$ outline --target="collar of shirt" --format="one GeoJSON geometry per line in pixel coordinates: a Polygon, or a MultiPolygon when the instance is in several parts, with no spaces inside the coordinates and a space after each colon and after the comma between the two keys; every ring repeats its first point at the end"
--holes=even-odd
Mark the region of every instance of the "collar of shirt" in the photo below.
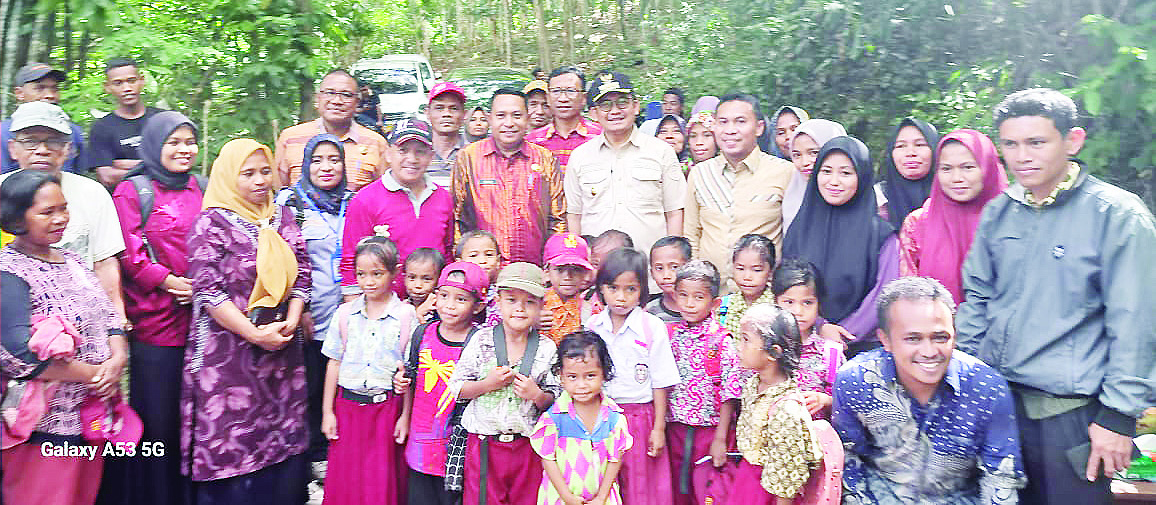
{"type": "Polygon", "coordinates": [[[761,384],[761,378],[757,373],[748,380],[749,382],[744,394],[751,402],[758,401],[764,398],[781,396],[785,394],[789,391],[797,387],[794,379],[788,379],[777,384],[769,386],[761,392],[757,390],[761,384]]]}
{"type": "MultiPolygon", "coordinates": [[[[381,315],[377,319],[385,319],[389,317],[400,319],[397,314],[398,310],[403,307],[405,303],[397,296],[392,293],[381,315]]],[[[360,314],[368,319],[375,319],[368,316],[366,297],[361,295],[354,299],[350,308],[350,314],[360,314]]]]}
{"type": "Polygon", "coordinates": [[[727,334],[727,331],[718,321],[713,314],[696,324],[688,324],[685,320],[681,320],[670,328],[670,335],[681,334],[699,338],[708,335],[727,334]]]}
{"type": "MultiPolygon", "coordinates": [[[[894,355],[890,352],[880,348],[880,353],[882,361],[880,369],[881,376],[884,380],[895,383],[902,387],[898,382],[897,374],[894,355]]],[[[960,387],[961,372],[959,362],[955,357],[956,352],[953,350],[943,381],[955,391],[959,391],[960,387]]],[[[935,394],[938,396],[939,392],[935,394]]]]}
{"type": "MultiPolygon", "coordinates": [[[[345,135],[339,136],[339,138],[343,143],[348,141],[357,144],[361,143],[360,136],[356,134],[356,130],[360,125],[355,122],[353,122],[345,135]]],[[[326,128],[322,118],[314,120],[317,124],[319,133],[329,133],[326,128]]]]}
{"type": "Polygon", "coordinates": [[[449,157],[444,158],[438,154],[436,150],[433,151],[435,160],[442,161],[454,157],[456,152],[469,144],[466,141],[465,136],[459,133],[457,142],[453,145],[449,152],[449,157]]]}
{"type": "Polygon", "coordinates": [[[725,156],[720,156],[722,162],[722,169],[724,173],[729,169],[733,173],[737,174],[745,170],[753,173],[761,160],[762,159],[758,156],[763,153],[756,147],[753,151],[736,166],[732,166],[727,160],[725,156]]]}
{"type": "MultiPolygon", "coordinates": [[[[490,135],[479,147],[479,153],[481,156],[485,156],[493,154],[503,158],[509,158],[499,150],[496,144],[496,140],[490,135]]],[[[530,158],[531,154],[529,149],[528,142],[523,139],[522,143],[517,151],[515,151],[514,156],[520,155],[526,158],[530,158]]]]}
{"type": "Polygon", "coordinates": [[[416,195],[408,188],[401,185],[392,174],[392,169],[384,173],[380,179],[383,185],[388,191],[395,192],[400,191],[405,192],[414,203],[418,206],[431,196],[436,186],[427,174],[423,175],[425,183],[425,188],[421,194],[416,195]]]}
{"type": "Polygon", "coordinates": [[[1073,161],[1069,161],[1068,171],[1064,179],[1044,198],[1037,202],[1031,192],[1027,188],[1023,188],[1023,192],[1024,199],[1028,204],[1034,207],[1043,207],[1051,205],[1055,203],[1058,196],[1064,191],[1070,190],[1074,187],[1080,172],[1080,165],[1073,161]]]}
{"type": "Polygon", "coordinates": [[[597,142],[601,143],[600,148],[621,149],[630,144],[636,147],[641,147],[642,145],[638,138],[642,135],[639,128],[634,127],[626,142],[621,146],[617,148],[613,147],[606,136],[606,133],[604,132],[592,138],[591,142],[597,142]]]}
{"type": "Polygon", "coordinates": [[[565,139],[577,134],[585,138],[588,138],[592,136],[589,130],[589,120],[583,117],[582,116],[575,130],[568,135],[564,136],[559,133],[555,127],[555,123],[552,121],[547,125],[545,127],[543,138],[550,138],[554,136],[565,139]]]}
{"type": "Polygon", "coordinates": [[[645,321],[642,315],[643,311],[641,307],[635,307],[627,317],[621,328],[616,332],[613,331],[613,324],[610,315],[610,308],[605,308],[591,319],[590,328],[596,332],[603,333],[598,330],[602,330],[607,334],[617,336],[625,333],[628,329],[633,331],[637,335],[645,335],[645,321]]]}

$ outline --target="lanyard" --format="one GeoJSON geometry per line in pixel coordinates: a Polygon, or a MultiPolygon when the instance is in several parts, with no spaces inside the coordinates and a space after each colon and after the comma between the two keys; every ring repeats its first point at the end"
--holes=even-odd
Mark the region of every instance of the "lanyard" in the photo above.
{"type": "Polygon", "coordinates": [[[339,268],[342,252],[343,227],[347,206],[350,199],[343,197],[339,212],[338,226],[335,229],[324,217],[325,213],[320,210],[301,190],[299,186],[294,189],[300,201],[310,209],[318,213],[321,220],[337,239],[336,247],[330,258],[330,275],[336,285],[340,283],[339,268]]]}

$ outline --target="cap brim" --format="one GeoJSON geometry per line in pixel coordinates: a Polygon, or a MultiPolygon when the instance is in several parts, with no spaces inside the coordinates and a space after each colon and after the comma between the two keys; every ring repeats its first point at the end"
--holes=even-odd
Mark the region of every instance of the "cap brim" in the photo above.
{"type": "Polygon", "coordinates": [[[71,135],[72,131],[71,127],[67,125],[53,125],[38,121],[24,122],[18,122],[14,121],[10,124],[9,131],[11,132],[15,132],[34,127],[42,127],[51,129],[65,135],[71,135]]]}
{"type": "Polygon", "coordinates": [[[398,146],[407,141],[414,140],[420,141],[422,143],[432,147],[432,140],[420,135],[416,134],[403,134],[396,139],[391,142],[392,145],[398,146]]]}
{"type": "Polygon", "coordinates": [[[544,297],[546,290],[543,285],[518,279],[507,279],[497,282],[495,285],[495,289],[519,289],[539,298],[544,297]]]}
{"type": "Polygon", "coordinates": [[[576,256],[560,256],[547,261],[548,265],[561,266],[568,266],[566,265],[580,266],[588,270],[593,270],[593,268],[589,261],[576,256]]]}
{"type": "Polygon", "coordinates": [[[603,97],[609,94],[614,92],[630,94],[633,93],[633,89],[629,88],[620,88],[618,89],[613,89],[609,90],[596,94],[592,100],[595,103],[603,97]]]}
{"type": "Polygon", "coordinates": [[[428,101],[432,103],[433,100],[447,93],[452,94],[458,96],[464,103],[468,100],[464,92],[454,89],[448,89],[430,97],[428,101]]]}

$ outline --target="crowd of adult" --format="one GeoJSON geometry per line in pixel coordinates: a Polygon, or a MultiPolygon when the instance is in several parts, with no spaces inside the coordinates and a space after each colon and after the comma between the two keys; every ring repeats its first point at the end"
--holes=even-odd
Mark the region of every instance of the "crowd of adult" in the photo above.
{"type": "MultiPolygon", "coordinates": [[[[1109,479],[1129,464],[1136,419],[1156,401],[1156,219],[1136,196],[1096,178],[1077,156],[1086,137],[1073,100],[1051,89],[1029,89],[1009,95],[993,112],[996,141],[972,128],[941,134],[923,119],[902,118],[879,156],[832,118],[813,118],[801,107],[783,106],[768,118],[757,98],[744,92],[700,98],[686,115],[682,90],[665,90],[659,119],[641,123],[641,96],[626,74],[561,67],[520,89],[498,89],[484,108],[468,109],[464,90],[450,81],[430,90],[424,119],[406,119],[383,134],[356,78],[342,69],[321,76],[313,101],[319,118],[284,129],[272,149],[252,139],[232,139],[216,153],[199,153],[199,128],[185,115],[145,105],[141,64],[116,58],[105,67],[105,86],[118,108],[92,123],[87,139],[58,105],[66,74],[46,64],[30,63],[16,74],[18,109],[3,124],[0,224],[7,235],[0,257],[4,442],[2,486],[4,503],[303,503],[313,463],[326,459],[324,386],[329,355],[322,350],[339,305],[361,294],[358,244],[367,236],[388,237],[408,275],[428,277],[429,291],[447,259],[480,263],[493,283],[501,266],[518,262],[547,264],[550,237],[564,232],[587,237],[594,271],[606,253],[604,237],[616,237],[645,254],[687,239],[690,258],[708,260],[721,275],[722,293],[764,293],[779,262],[811,265],[820,320],[842,334],[849,363],[837,372],[830,417],[846,448],[845,503],[1110,503],[1109,479]],[[103,442],[140,429],[136,455],[104,451],[103,442]],[[91,457],[57,457],[43,447],[101,446],[91,457]],[[751,233],[770,240],[756,262],[745,261],[751,233]],[[208,178],[192,174],[197,156],[215,156],[208,178]],[[93,409],[113,427],[97,434],[87,427],[93,409]],[[420,275],[407,258],[430,259],[438,268],[420,275]],[[63,336],[73,344],[66,353],[44,342],[63,336]],[[161,444],[162,451],[142,455],[145,442],[161,444]]],[[[407,276],[396,275],[392,290],[424,314],[430,310],[407,276]]]]}

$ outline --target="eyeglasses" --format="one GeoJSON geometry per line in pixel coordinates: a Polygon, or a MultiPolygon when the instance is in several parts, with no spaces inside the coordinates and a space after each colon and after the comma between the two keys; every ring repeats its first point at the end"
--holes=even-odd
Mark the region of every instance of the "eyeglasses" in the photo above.
{"type": "Polygon", "coordinates": [[[556,97],[562,96],[573,97],[577,96],[582,90],[571,88],[554,88],[549,90],[550,94],[556,97]]]}
{"type": "Polygon", "coordinates": [[[627,97],[620,97],[615,100],[604,100],[597,103],[596,107],[603,112],[608,112],[615,107],[620,110],[625,110],[634,102],[633,98],[627,97]]]}
{"type": "Polygon", "coordinates": [[[40,144],[52,151],[62,151],[70,142],[69,140],[53,139],[43,139],[21,138],[12,140],[28,151],[33,151],[39,148],[40,144]]]}
{"type": "Polygon", "coordinates": [[[358,96],[353,93],[345,91],[322,90],[317,93],[327,97],[334,100],[341,99],[345,101],[350,101],[356,98],[358,96]]]}

